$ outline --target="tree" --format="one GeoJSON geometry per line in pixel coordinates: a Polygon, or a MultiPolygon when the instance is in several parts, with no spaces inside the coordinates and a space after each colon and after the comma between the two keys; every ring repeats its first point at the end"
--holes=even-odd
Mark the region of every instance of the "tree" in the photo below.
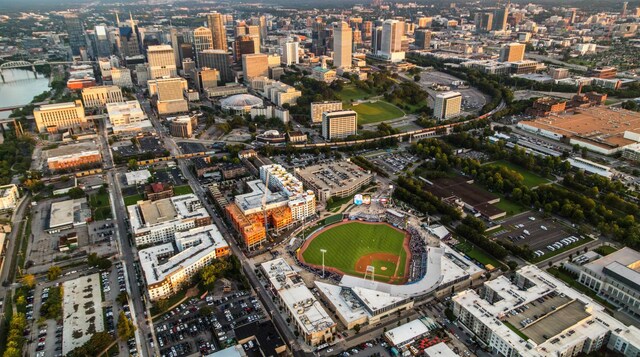
{"type": "Polygon", "coordinates": [[[124,292],[120,292],[116,299],[117,301],[120,305],[124,305],[128,303],[128,295],[126,291],[124,292]]]}
{"type": "Polygon", "coordinates": [[[76,199],[81,198],[86,196],[86,195],[83,189],[78,187],[73,187],[75,188],[71,188],[68,192],[68,196],[72,199],[76,199]]]}
{"type": "Polygon", "coordinates": [[[23,275],[22,282],[25,286],[29,288],[33,288],[34,287],[36,283],[36,279],[34,275],[32,274],[28,274],[24,276],[23,275]]]}
{"type": "Polygon", "coordinates": [[[53,281],[60,277],[62,270],[60,267],[56,266],[51,266],[48,270],[47,274],[47,278],[49,281],[53,281]]]}
{"type": "Polygon", "coordinates": [[[124,311],[121,311],[118,318],[117,327],[117,332],[118,336],[122,341],[126,341],[133,337],[135,332],[135,327],[129,318],[125,315],[124,311]]]}
{"type": "Polygon", "coordinates": [[[415,82],[419,82],[421,80],[421,76],[417,75],[416,75],[413,77],[415,82]]]}
{"type": "Polygon", "coordinates": [[[361,328],[360,324],[356,324],[355,326],[354,324],[353,330],[354,330],[356,334],[358,334],[361,328]]]}
{"type": "Polygon", "coordinates": [[[130,159],[127,165],[130,170],[137,170],[138,168],[138,164],[136,160],[134,159],[130,159]]]}

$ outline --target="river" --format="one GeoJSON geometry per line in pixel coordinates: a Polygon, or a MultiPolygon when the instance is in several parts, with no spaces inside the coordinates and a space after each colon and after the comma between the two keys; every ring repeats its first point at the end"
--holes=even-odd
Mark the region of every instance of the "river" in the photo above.
{"type": "MultiPolygon", "coordinates": [[[[18,105],[25,105],[31,102],[34,97],[50,89],[49,86],[49,79],[41,74],[37,74],[37,79],[31,70],[23,69],[9,69],[2,72],[5,79],[5,83],[0,82],[0,108],[18,105]]],[[[10,115],[11,111],[0,111],[0,119],[6,118],[10,115]]]]}

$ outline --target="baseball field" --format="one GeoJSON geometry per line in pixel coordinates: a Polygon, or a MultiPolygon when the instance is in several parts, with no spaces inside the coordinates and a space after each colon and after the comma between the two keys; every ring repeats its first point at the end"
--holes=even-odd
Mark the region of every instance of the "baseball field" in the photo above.
{"type": "Polygon", "coordinates": [[[408,245],[408,238],[405,232],[384,223],[350,222],[342,222],[328,227],[321,230],[308,239],[297,253],[301,261],[316,268],[322,268],[322,254],[321,249],[325,249],[325,270],[363,277],[366,271],[367,266],[375,266],[375,280],[398,284],[406,283],[408,272],[410,255],[408,245]]]}

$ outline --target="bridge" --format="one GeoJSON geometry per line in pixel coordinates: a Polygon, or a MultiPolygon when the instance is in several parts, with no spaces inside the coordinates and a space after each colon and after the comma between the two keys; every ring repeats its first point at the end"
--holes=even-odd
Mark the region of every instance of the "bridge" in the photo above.
{"type": "Polygon", "coordinates": [[[0,64],[0,76],[4,84],[5,80],[2,70],[14,69],[18,68],[31,67],[32,72],[36,75],[35,66],[44,65],[72,64],[92,64],[96,61],[54,61],[38,60],[30,62],[23,60],[17,61],[12,61],[0,64]]]}
{"type": "Polygon", "coordinates": [[[11,111],[15,109],[19,109],[27,105],[31,105],[38,106],[43,105],[50,104],[49,101],[41,101],[43,102],[30,103],[21,105],[17,105],[4,107],[0,107],[0,112],[9,111],[11,111]]]}

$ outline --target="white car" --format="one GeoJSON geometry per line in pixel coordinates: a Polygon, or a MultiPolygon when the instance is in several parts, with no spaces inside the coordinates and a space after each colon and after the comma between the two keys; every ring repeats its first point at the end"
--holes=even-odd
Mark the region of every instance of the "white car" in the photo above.
{"type": "Polygon", "coordinates": [[[327,349],[326,353],[330,353],[334,351],[332,350],[334,349],[330,348],[328,349],[327,349]]]}

